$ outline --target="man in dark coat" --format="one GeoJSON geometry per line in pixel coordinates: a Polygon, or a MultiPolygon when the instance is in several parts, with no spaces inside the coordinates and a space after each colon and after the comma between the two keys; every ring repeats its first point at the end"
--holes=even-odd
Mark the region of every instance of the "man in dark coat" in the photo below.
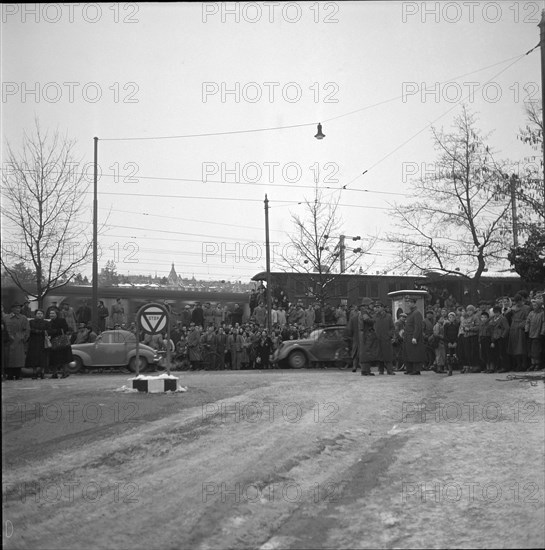
{"type": "Polygon", "coordinates": [[[417,308],[416,299],[411,296],[406,296],[405,300],[409,306],[410,310],[406,320],[403,342],[403,356],[406,367],[405,374],[414,375],[420,375],[420,365],[426,361],[426,348],[423,337],[423,317],[421,313],[417,308]]]}
{"type": "Polygon", "coordinates": [[[378,340],[374,328],[374,317],[372,307],[373,301],[369,298],[364,298],[361,304],[361,308],[359,316],[359,342],[358,347],[360,368],[362,376],[375,376],[371,371],[371,364],[377,361],[379,356],[378,340]]]}
{"type": "Polygon", "coordinates": [[[378,352],[379,374],[383,375],[385,368],[388,375],[394,375],[393,366],[393,342],[395,329],[392,317],[386,310],[385,304],[378,300],[374,305],[375,309],[375,320],[374,327],[378,342],[378,352]]]}
{"type": "Polygon", "coordinates": [[[102,332],[107,329],[106,328],[106,320],[109,316],[109,311],[102,300],[98,302],[98,310],[97,308],[98,313],[99,331],[102,332]]]}
{"type": "Polygon", "coordinates": [[[204,325],[204,313],[201,305],[200,302],[196,302],[194,308],[192,311],[191,321],[197,326],[203,327],[204,325]]]}
{"type": "Polygon", "coordinates": [[[352,371],[352,372],[356,372],[359,365],[359,319],[360,313],[358,309],[354,309],[351,314],[346,327],[346,336],[351,342],[352,371]]]}

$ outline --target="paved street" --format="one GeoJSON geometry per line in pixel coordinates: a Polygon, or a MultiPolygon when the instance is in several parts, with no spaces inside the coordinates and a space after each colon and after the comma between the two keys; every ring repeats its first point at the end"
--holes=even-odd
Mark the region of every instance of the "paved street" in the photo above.
{"type": "Polygon", "coordinates": [[[127,383],[129,375],[113,374],[72,376],[65,380],[5,382],[2,386],[3,450],[3,542],[5,548],[185,548],[208,549],[239,548],[540,548],[544,546],[544,382],[495,381],[502,375],[475,374],[446,377],[426,371],[422,376],[365,377],[345,371],[268,371],[178,373],[187,393],[146,395],[115,391],[127,383]]]}

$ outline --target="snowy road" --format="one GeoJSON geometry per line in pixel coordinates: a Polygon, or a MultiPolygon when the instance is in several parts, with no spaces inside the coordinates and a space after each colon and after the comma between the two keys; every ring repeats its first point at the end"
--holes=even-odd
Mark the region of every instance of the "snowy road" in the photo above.
{"type": "Polygon", "coordinates": [[[334,370],[201,373],[178,373],[188,393],[153,395],[114,392],[127,382],[127,375],[73,376],[66,380],[5,382],[3,386],[3,540],[5,548],[61,549],[183,548],[210,549],[239,548],[538,548],[545,546],[544,477],[544,384],[495,381],[495,375],[480,374],[446,377],[428,372],[419,377],[405,376],[365,378],[351,372],[334,370]]]}

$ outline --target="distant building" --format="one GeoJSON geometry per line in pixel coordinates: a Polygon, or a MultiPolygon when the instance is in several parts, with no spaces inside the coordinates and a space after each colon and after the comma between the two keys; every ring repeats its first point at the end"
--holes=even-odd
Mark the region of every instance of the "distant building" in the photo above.
{"type": "Polygon", "coordinates": [[[179,278],[176,272],[174,265],[172,262],[172,266],[170,272],[168,276],[168,286],[179,286],[179,278]]]}

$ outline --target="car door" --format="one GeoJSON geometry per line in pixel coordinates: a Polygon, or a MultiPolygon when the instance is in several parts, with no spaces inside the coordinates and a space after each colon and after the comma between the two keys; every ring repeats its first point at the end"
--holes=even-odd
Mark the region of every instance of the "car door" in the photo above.
{"type": "Polygon", "coordinates": [[[334,330],[324,329],[319,335],[313,346],[313,353],[318,361],[333,361],[335,357],[335,353],[338,347],[337,337],[334,330]]]}

